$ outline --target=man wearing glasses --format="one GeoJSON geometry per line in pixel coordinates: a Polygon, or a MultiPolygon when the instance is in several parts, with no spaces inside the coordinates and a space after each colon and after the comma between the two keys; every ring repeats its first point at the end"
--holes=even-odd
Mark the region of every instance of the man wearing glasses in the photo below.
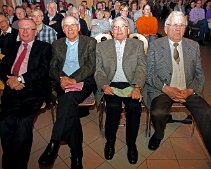
{"type": "Polygon", "coordinates": [[[48,81],[49,67],[51,56],[51,45],[47,43],[35,40],[35,36],[37,32],[35,23],[29,19],[23,19],[18,22],[19,34],[21,41],[17,42],[11,46],[2,60],[0,66],[0,79],[4,82],[5,86],[3,94],[1,98],[0,127],[1,142],[3,151],[2,160],[2,168],[7,169],[27,169],[27,164],[29,159],[33,137],[33,126],[35,118],[46,96],[48,89],[48,81]]]}
{"type": "Polygon", "coordinates": [[[152,42],[148,51],[147,58],[148,71],[147,80],[148,102],[151,106],[151,118],[155,131],[149,142],[148,149],[155,150],[159,147],[160,143],[164,136],[164,132],[169,115],[171,107],[173,103],[182,103],[192,114],[198,127],[208,152],[211,154],[211,116],[211,110],[208,104],[201,96],[204,83],[204,76],[201,63],[200,52],[198,43],[192,40],[184,38],[183,37],[187,24],[187,19],[182,12],[177,11],[173,11],[166,20],[164,29],[167,36],[156,40],[152,42]]]}
{"type": "Polygon", "coordinates": [[[94,74],[95,70],[96,54],[95,47],[96,49],[96,40],[87,36],[79,35],[78,32],[80,32],[80,25],[78,20],[72,16],[68,16],[63,19],[62,23],[62,27],[65,34],[66,34],[66,38],[62,38],[57,40],[53,43],[53,56],[50,67],[50,74],[51,78],[55,81],[58,98],[58,105],[56,117],[56,121],[54,125],[50,142],[44,152],[39,159],[39,165],[46,167],[52,166],[54,162],[58,152],[60,146],[60,142],[63,141],[68,144],[71,149],[71,169],[82,169],[82,159],[83,155],[82,146],[83,138],[82,127],[80,121],[80,117],[78,105],[86,99],[91,93],[95,87],[94,74]],[[82,85],[78,91],[71,90],[70,88],[76,86],[82,85]]]}
{"type": "Polygon", "coordinates": [[[136,140],[139,128],[141,109],[142,93],[145,82],[147,72],[146,71],[146,59],[144,51],[144,46],[142,42],[136,39],[127,39],[129,31],[128,24],[127,20],[122,17],[116,17],[113,22],[112,31],[114,39],[101,42],[102,43],[97,44],[96,51],[96,67],[95,78],[98,90],[97,93],[97,103],[99,103],[103,96],[103,94],[106,102],[106,113],[105,132],[105,136],[107,141],[105,145],[104,151],[104,155],[107,160],[111,160],[113,157],[115,152],[115,148],[116,134],[118,127],[122,110],[122,103],[126,104],[125,105],[126,117],[126,142],[128,149],[127,156],[130,164],[136,164],[138,159],[138,153],[136,145],[136,140]]]}

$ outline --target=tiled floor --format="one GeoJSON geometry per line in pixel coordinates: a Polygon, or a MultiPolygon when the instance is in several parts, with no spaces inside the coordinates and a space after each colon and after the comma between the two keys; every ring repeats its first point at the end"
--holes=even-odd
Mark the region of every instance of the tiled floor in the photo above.
{"type": "MultiPolygon", "coordinates": [[[[191,128],[190,125],[184,125],[176,123],[168,124],[166,129],[165,138],[162,142],[160,148],[153,152],[147,149],[149,138],[146,138],[144,133],[146,118],[146,112],[142,113],[141,124],[137,140],[137,145],[139,153],[139,159],[137,165],[130,165],[127,159],[127,148],[125,144],[125,127],[120,127],[117,134],[116,153],[113,159],[109,161],[105,160],[104,157],[103,152],[105,140],[102,133],[99,131],[98,124],[98,115],[96,110],[91,110],[89,116],[81,119],[81,122],[83,126],[84,140],[83,148],[84,152],[83,165],[85,169],[136,169],[211,169],[211,160],[206,150],[196,129],[192,137],[190,136],[191,132],[191,128]]],[[[37,163],[39,157],[45,148],[50,139],[52,126],[52,119],[50,111],[47,111],[39,115],[34,127],[34,138],[28,169],[39,169],[38,162],[37,163]]],[[[206,46],[201,48],[202,59],[206,77],[206,81],[204,91],[205,98],[211,95],[211,86],[210,88],[211,80],[211,67],[210,69],[211,61],[211,42],[206,46]]],[[[70,155],[68,145],[61,145],[58,156],[52,169],[66,169],[70,168],[70,155]]],[[[185,113],[181,112],[182,113],[174,113],[174,118],[181,118],[185,116],[185,113]]],[[[0,148],[0,156],[2,155],[2,151],[0,148]]]]}

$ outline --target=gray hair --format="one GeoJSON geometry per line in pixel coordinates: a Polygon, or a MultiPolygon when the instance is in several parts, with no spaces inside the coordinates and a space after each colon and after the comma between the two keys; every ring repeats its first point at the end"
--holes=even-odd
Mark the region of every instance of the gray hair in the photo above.
{"type": "Polygon", "coordinates": [[[80,24],[78,20],[74,17],[72,16],[67,16],[63,18],[63,19],[61,24],[63,28],[64,24],[64,21],[67,19],[73,19],[75,22],[75,24],[80,24]]]}
{"type": "Polygon", "coordinates": [[[170,24],[171,24],[172,18],[177,17],[185,18],[185,23],[183,24],[187,25],[188,23],[187,24],[187,19],[184,14],[180,11],[172,11],[167,18],[165,22],[165,27],[170,24]]]}
{"type": "Polygon", "coordinates": [[[112,23],[112,27],[115,22],[120,20],[125,22],[127,27],[128,25],[129,27],[129,24],[127,20],[121,16],[119,16],[115,18],[114,19],[112,23]]]}
{"type": "Polygon", "coordinates": [[[54,4],[56,11],[57,9],[57,4],[53,1],[49,1],[47,4],[47,10],[50,4],[54,4]]]}
{"type": "Polygon", "coordinates": [[[74,9],[75,10],[79,13],[79,10],[75,7],[71,7],[69,12],[71,13],[74,9]]]}

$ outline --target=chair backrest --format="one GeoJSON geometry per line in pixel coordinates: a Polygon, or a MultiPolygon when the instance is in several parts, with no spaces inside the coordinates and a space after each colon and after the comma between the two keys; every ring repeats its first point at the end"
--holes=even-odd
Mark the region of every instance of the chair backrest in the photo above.
{"type": "Polygon", "coordinates": [[[144,44],[144,49],[145,53],[147,53],[148,47],[148,42],[146,38],[142,35],[137,33],[132,33],[134,34],[130,34],[129,37],[129,38],[133,38],[141,40],[144,44]]]}
{"type": "Polygon", "coordinates": [[[112,39],[112,36],[109,34],[98,34],[95,38],[97,41],[97,43],[107,40],[112,39]]]}

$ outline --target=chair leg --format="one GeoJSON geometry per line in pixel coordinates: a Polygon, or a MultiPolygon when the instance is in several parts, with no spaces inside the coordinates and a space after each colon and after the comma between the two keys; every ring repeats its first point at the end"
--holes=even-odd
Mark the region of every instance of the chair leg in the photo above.
{"type": "Polygon", "coordinates": [[[150,137],[151,135],[151,122],[150,113],[147,109],[146,123],[145,135],[146,137],[150,137]]]}

